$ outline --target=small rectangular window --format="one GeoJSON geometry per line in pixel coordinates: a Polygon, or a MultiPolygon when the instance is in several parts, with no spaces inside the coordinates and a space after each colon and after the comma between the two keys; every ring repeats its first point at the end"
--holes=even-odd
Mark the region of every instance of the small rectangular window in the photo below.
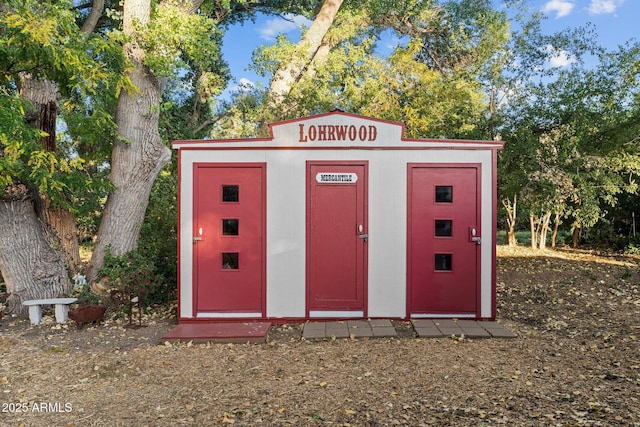
{"type": "Polygon", "coordinates": [[[453,186],[435,186],[435,199],[436,203],[453,203],[453,186]]]}
{"type": "Polygon", "coordinates": [[[452,235],[452,220],[435,220],[435,236],[440,237],[451,237],[452,235]]]}
{"type": "Polygon", "coordinates": [[[435,270],[438,271],[451,271],[452,269],[452,254],[440,254],[436,253],[435,256],[435,270]]]}
{"type": "Polygon", "coordinates": [[[223,185],[222,188],[222,202],[239,202],[239,186],[237,185],[223,185]]]}
{"type": "Polygon", "coordinates": [[[233,253],[224,252],[222,255],[222,270],[239,270],[239,253],[233,253]]]}
{"type": "Polygon", "coordinates": [[[222,219],[222,235],[227,236],[238,236],[239,234],[239,219],[222,219]]]}

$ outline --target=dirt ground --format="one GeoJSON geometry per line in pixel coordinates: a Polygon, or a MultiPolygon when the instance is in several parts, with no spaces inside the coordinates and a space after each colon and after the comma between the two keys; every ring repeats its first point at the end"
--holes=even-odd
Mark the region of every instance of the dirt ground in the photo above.
{"type": "Polygon", "coordinates": [[[405,332],[399,338],[302,341],[300,324],[273,327],[266,344],[173,345],[161,343],[161,337],[176,321],[161,315],[146,315],[143,328],[128,328],[124,319],[110,319],[102,326],[76,330],[75,325],[56,326],[51,315],[34,328],[25,320],[5,317],[0,323],[0,426],[170,426],[181,425],[294,426],[325,425],[352,426],[640,426],[640,259],[572,251],[539,252],[502,247],[498,248],[498,321],[519,335],[517,339],[420,339],[412,336],[409,323],[399,323],[405,332]]]}

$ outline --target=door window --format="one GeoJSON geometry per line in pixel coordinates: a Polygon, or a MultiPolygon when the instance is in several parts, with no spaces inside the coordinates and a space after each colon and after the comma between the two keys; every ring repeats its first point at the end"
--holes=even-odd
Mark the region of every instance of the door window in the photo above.
{"type": "Polygon", "coordinates": [[[222,252],[222,270],[239,270],[239,255],[237,252],[233,253],[229,252],[222,252]]]}
{"type": "Polygon", "coordinates": [[[447,254],[435,253],[435,271],[452,271],[452,254],[447,254]]]}
{"type": "Polygon", "coordinates": [[[239,234],[239,219],[222,219],[222,235],[225,236],[238,236],[239,234]]]}
{"type": "Polygon", "coordinates": [[[222,188],[222,202],[239,202],[239,186],[237,185],[223,185],[222,188]]]}
{"type": "Polygon", "coordinates": [[[435,186],[435,203],[453,203],[453,186],[435,186]]]}
{"type": "Polygon", "coordinates": [[[444,220],[436,219],[434,228],[436,237],[452,237],[453,233],[453,220],[444,220]]]}

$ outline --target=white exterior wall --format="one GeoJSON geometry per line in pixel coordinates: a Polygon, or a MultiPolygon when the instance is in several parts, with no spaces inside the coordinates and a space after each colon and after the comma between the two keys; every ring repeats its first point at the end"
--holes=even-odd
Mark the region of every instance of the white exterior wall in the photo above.
{"type": "Polygon", "coordinates": [[[348,149],[299,149],[299,143],[287,141],[284,145],[295,144],[297,149],[287,150],[272,141],[261,142],[249,141],[238,143],[193,144],[189,146],[197,149],[182,149],[180,159],[181,178],[180,183],[180,318],[195,318],[193,311],[193,247],[191,243],[193,228],[193,163],[266,163],[266,315],[270,318],[306,318],[306,219],[307,161],[335,160],[368,161],[368,271],[366,308],[368,317],[405,318],[407,314],[407,180],[409,163],[466,163],[481,164],[481,317],[489,318],[496,314],[492,313],[493,229],[492,221],[495,217],[493,195],[493,149],[466,144],[456,149],[450,141],[400,142],[401,133],[393,128],[385,131],[385,140],[374,144],[387,149],[352,147],[348,149]],[[263,149],[245,149],[263,145],[263,149]],[[444,149],[433,149],[439,145],[444,149]]]}

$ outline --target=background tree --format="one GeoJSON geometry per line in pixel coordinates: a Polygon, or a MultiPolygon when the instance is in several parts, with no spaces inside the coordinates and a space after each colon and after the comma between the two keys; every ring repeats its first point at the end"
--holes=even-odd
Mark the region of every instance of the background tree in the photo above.
{"type": "Polygon", "coordinates": [[[432,136],[461,137],[478,131],[485,107],[479,76],[496,49],[500,49],[507,36],[506,14],[493,10],[490,1],[472,0],[440,2],[424,2],[418,1],[391,3],[383,1],[365,2],[351,0],[343,3],[325,2],[323,8],[332,5],[331,11],[340,6],[330,25],[316,26],[326,29],[320,42],[315,32],[312,38],[307,36],[319,21],[328,22],[325,15],[319,15],[299,43],[293,43],[281,35],[275,45],[262,47],[254,53],[254,65],[257,71],[271,78],[271,84],[259,116],[279,120],[338,108],[352,112],[406,122],[410,136],[432,136]],[[390,55],[379,55],[377,43],[384,31],[393,31],[401,42],[390,55]],[[291,67],[295,67],[294,79],[281,79],[282,74],[291,76],[291,67]]]}
{"type": "MultiPolygon", "coordinates": [[[[567,218],[574,234],[573,245],[577,244],[580,233],[606,220],[607,208],[615,205],[621,192],[637,192],[637,185],[633,177],[637,174],[638,146],[630,142],[638,135],[637,116],[638,82],[638,46],[633,44],[622,46],[615,52],[585,49],[593,45],[585,31],[576,31],[569,37],[565,34],[536,42],[543,54],[562,52],[575,62],[564,67],[553,69],[540,63],[538,74],[523,82],[505,107],[505,125],[501,129],[507,145],[502,156],[502,179],[520,187],[523,202],[529,207],[532,238],[532,244],[544,249],[551,218],[556,218],[556,225],[563,218],[567,218]],[[585,60],[595,61],[595,65],[586,65],[585,60]]],[[[517,189],[507,193],[514,195],[517,189]]]]}
{"type": "Polygon", "coordinates": [[[109,81],[109,74],[93,56],[99,54],[103,47],[87,41],[77,29],[69,2],[45,2],[0,2],[0,68],[2,72],[0,83],[0,109],[4,117],[0,124],[0,189],[2,189],[0,219],[3,229],[0,233],[0,268],[8,291],[11,295],[8,301],[9,311],[22,312],[21,300],[57,296],[69,289],[70,284],[60,238],[48,224],[45,202],[62,212],[69,204],[67,181],[81,168],[81,158],[61,156],[55,141],[55,124],[58,107],[58,98],[73,93],[86,97],[94,93],[94,81],[109,81]]]}
{"type": "Polygon", "coordinates": [[[120,92],[115,113],[118,136],[114,142],[110,166],[110,180],[113,186],[104,208],[91,261],[87,273],[89,281],[94,279],[101,267],[108,247],[114,257],[135,250],[153,184],[160,171],[170,161],[170,151],[159,133],[159,119],[162,108],[162,96],[169,80],[180,72],[186,72],[194,82],[193,91],[202,103],[221,92],[229,78],[226,65],[221,57],[220,48],[224,20],[240,19],[251,14],[258,7],[274,11],[291,8],[296,11],[305,6],[304,2],[294,6],[280,1],[261,3],[246,1],[212,3],[196,0],[178,2],[171,0],[161,1],[153,7],[151,0],[124,0],[122,14],[122,30],[127,40],[124,46],[124,55],[133,64],[127,75],[135,89],[120,92]]]}

